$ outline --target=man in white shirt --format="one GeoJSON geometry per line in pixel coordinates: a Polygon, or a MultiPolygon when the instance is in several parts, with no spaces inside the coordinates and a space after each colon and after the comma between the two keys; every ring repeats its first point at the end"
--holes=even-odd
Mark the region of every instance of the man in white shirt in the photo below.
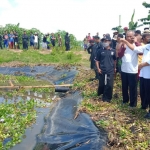
{"type": "Polygon", "coordinates": [[[148,44],[149,42],[149,44],[143,46],[137,47],[132,44],[131,44],[127,41],[123,39],[120,39],[120,41],[124,43],[132,50],[137,53],[143,53],[142,63],[140,64],[139,65],[140,72],[140,76],[143,81],[143,87],[142,91],[144,96],[144,101],[143,105],[146,105],[144,106],[148,105],[149,109],[149,111],[146,115],[145,118],[146,118],[150,119],[150,38],[149,40],[148,44]]]}
{"type": "Polygon", "coordinates": [[[35,33],[34,38],[34,49],[38,49],[38,37],[37,33],[35,33]]]}
{"type": "MultiPolygon", "coordinates": [[[[122,56],[121,72],[122,88],[123,104],[128,103],[130,99],[130,103],[129,106],[132,107],[136,107],[137,105],[137,83],[138,65],[138,57],[137,53],[131,50],[128,46],[124,44],[125,51],[123,57],[122,56]],[[129,88],[129,92],[128,94],[128,90],[129,88]]],[[[127,31],[126,34],[126,40],[132,45],[134,45],[134,32],[132,31],[127,31]]]]}

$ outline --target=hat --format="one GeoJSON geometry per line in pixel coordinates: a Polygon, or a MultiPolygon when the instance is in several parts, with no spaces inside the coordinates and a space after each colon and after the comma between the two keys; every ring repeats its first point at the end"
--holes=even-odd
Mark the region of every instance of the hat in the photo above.
{"type": "Polygon", "coordinates": [[[145,28],[143,29],[145,30],[149,30],[149,28],[147,27],[145,28]]]}
{"type": "Polygon", "coordinates": [[[111,40],[110,36],[106,35],[101,41],[108,40],[106,41],[111,41],[111,40]]]}
{"type": "Polygon", "coordinates": [[[150,34],[150,30],[145,30],[144,29],[143,34],[147,33],[150,34]]]}
{"type": "Polygon", "coordinates": [[[124,30],[128,30],[128,27],[124,27],[124,30]]]}

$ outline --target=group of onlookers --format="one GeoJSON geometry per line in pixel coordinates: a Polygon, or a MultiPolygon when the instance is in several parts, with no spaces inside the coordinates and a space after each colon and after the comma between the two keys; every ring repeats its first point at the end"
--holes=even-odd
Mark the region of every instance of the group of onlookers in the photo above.
{"type": "MultiPolygon", "coordinates": [[[[53,32],[50,36],[49,32],[47,35],[46,33],[43,37],[42,45],[42,49],[50,49],[50,45],[51,43],[54,48],[55,46],[56,40],[57,42],[59,47],[63,46],[62,45],[62,38],[60,34],[59,33],[57,37],[56,38],[53,32]]],[[[69,33],[66,33],[65,38],[64,36],[65,42],[66,51],[70,50],[70,40],[69,33]]]]}
{"type": "Polygon", "coordinates": [[[18,36],[17,32],[14,31],[9,33],[8,35],[7,30],[6,32],[5,30],[4,35],[1,35],[0,33],[0,46],[1,50],[4,46],[4,48],[8,48],[9,47],[10,49],[14,49],[12,48],[17,49],[18,47],[18,36]]]}
{"type": "MultiPolygon", "coordinates": [[[[0,48],[3,49],[3,48],[10,49],[20,49],[20,44],[19,37],[17,32],[13,31],[9,33],[8,34],[6,30],[2,36],[0,33],[0,48]]],[[[29,45],[31,46],[29,47],[36,49],[40,49],[40,41],[41,43],[38,33],[30,33],[30,36],[28,36],[26,32],[25,30],[22,36],[22,45],[23,49],[28,50],[29,45]]],[[[58,46],[61,47],[62,45],[62,39],[60,34],[58,34],[57,39],[54,34],[55,33],[48,34],[50,33],[46,34],[45,34],[42,39],[42,49],[50,49],[50,45],[52,45],[54,48],[57,40],[58,43],[58,46]]],[[[68,33],[67,32],[64,38],[65,39],[65,43],[66,51],[70,50],[70,37],[68,33]]]]}
{"type": "Polygon", "coordinates": [[[149,108],[149,112],[144,117],[150,119],[150,30],[145,29],[143,33],[139,30],[134,31],[130,31],[126,26],[124,29],[125,32],[122,34],[120,34],[116,31],[114,32],[112,40],[109,34],[104,34],[102,39],[97,35],[88,41],[88,35],[84,41],[85,47],[85,51],[87,48],[87,52],[91,54],[90,61],[91,59],[91,69],[95,69],[95,79],[99,79],[98,96],[102,95],[102,100],[105,102],[111,102],[113,90],[113,85],[116,72],[117,72],[121,75],[122,89],[122,99],[123,97],[122,103],[123,105],[129,103],[129,108],[135,108],[137,105],[137,92],[138,82],[140,78],[140,89],[141,105],[141,109],[145,109],[149,108]],[[86,47],[87,42],[88,46],[86,47]]]}

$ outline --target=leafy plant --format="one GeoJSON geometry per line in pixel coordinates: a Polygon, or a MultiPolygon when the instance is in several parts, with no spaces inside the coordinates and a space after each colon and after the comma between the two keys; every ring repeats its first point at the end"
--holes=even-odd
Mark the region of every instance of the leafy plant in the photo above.
{"type": "Polygon", "coordinates": [[[118,26],[111,29],[119,32],[117,33],[123,33],[124,31],[122,28],[122,26],[118,26]]]}
{"type": "Polygon", "coordinates": [[[144,26],[141,24],[142,25],[138,25],[138,22],[134,22],[134,20],[135,10],[134,10],[132,15],[131,20],[129,23],[129,29],[132,30],[137,30],[135,29],[141,26],[144,26]]]}
{"type": "MultiPolygon", "coordinates": [[[[150,11],[149,9],[148,16],[147,17],[139,19],[142,23],[143,21],[143,25],[149,25],[150,28],[150,11]]],[[[149,4],[145,2],[144,1],[142,5],[146,8],[150,8],[150,4],[149,4]]]]}

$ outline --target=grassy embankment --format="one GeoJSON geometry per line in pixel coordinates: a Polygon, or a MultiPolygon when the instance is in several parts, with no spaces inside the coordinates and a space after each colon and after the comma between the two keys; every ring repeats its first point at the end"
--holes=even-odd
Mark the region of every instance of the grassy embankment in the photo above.
{"type": "Polygon", "coordinates": [[[4,63],[10,63],[14,64],[15,63],[19,63],[27,65],[36,64],[73,64],[71,65],[81,64],[85,66],[88,66],[89,64],[88,58],[88,54],[83,51],[79,51],[73,50],[67,52],[63,50],[57,49],[52,50],[54,51],[48,50],[30,50],[26,51],[20,50],[0,50],[0,65],[2,65],[4,63]]]}
{"type": "Polygon", "coordinates": [[[114,92],[113,98],[111,103],[107,103],[102,101],[100,97],[97,96],[97,93],[98,81],[90,81],[89,79],[94,76],[94,72],[85,70],[87,71],[81,69],[80,72],[76,78],[74,84],[74,88],[82,90],[82,93],[84,97],[84,99],[82,103],[79,108],[79,112],[85,112],[89,114],[93,120],[99,127],[104,129],[108,134],[108,138],[107,145],[108,143],[108,148],[104,148],[105,150],[109,149],[114,150],[149,150],[150,148],[150,120],[144,119],[143,117],[146,113],[146,111],[140,109],[140,98],[138,95],[138,104],[137,108],[133,109],[131,109],[126,105],[122,105],[121,83],[119,75],[117,77],[115,81],[114,82],[114,89],[113,94],[114,92]]]}

